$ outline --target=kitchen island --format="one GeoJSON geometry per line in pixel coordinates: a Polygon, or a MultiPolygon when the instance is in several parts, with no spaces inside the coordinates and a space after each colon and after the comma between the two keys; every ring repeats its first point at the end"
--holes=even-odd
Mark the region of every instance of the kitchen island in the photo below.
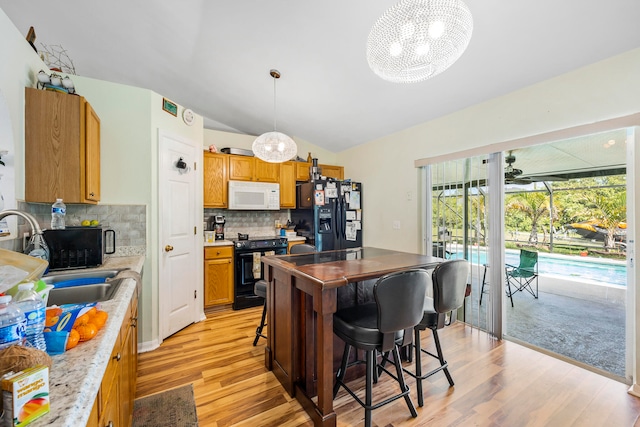
{"type": "Polygon", "coordinates": [[[433,268],[444,260],[440,258],[376,248],[366,247],[306,254],[263,257],[262,261],[266,267],[265,278],[268,282],[267,298],[268,316],[267,345],[265,351],[265,366],[272,371],[290,395],[298,399],[318,426],[335,426],[337,421],[333,406],[334,353],[333,342],[333,314],[338,308],[338,289],[354,283],[378,278],[386,274],[409,268],[433,268]]]}
{"type": "MultiPolygon", "coordinates": [[[[105,325],[92,340],[78,344],[78,346],[60,355],[52,356],[52,366],[49,374],[50,412],[32,423],[33,427],[42,426],[77,427],[86,425],[90,418],[112,351],[116,345],[131,300],[138,291],[136,282],[132,277],[123,281],[113,299],[99,303],[101,309],[110,314],[105,325]]],[[[115,269],[128,269],[141,274],[144,256],[108,257],[103,264],[94,270],[115,269]]],[[[87,271],[94,269],[83,269],[87,271]]]]}

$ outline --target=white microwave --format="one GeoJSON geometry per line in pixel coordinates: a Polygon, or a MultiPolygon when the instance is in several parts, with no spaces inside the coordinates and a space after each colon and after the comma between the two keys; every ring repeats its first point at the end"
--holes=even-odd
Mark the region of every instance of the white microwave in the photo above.
{"type": "Polygon", "coordinates": [[[280,191],[278,183],[247,182],[248,181],[229,181],[228,192],[228,208],[236,210],[280,210],[280,191]]]}

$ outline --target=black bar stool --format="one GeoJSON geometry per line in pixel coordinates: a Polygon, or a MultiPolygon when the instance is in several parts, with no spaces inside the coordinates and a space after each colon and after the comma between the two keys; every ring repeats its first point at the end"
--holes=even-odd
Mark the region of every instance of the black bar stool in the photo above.
{"type": "Polygon", "coordinates": [[[391,273],[378,279],[373,288],[375,301],[338,310],[334,315],[334,333],[346,343],[345,348],[333,392],[335,398],[341,386],[365,409],[365,426],[370,427],[373,410],[403,397],[413,417],[417,417],[417,413],[409,394],[410,390],[405,382],[398,347],[410,344],[412,337],[411,331],[423,316],[423,307],[429,276],[425,270],[417,269],[391,273]],[[376,404],[372,402],[372,383],[377,377],[374,369],[382,369],[399,383],[401,392],[376,404]],[[364,403],[344,382],[347,367],[366,362],[366,395],[364,403]],[[377,363],[376,352],[383,353],[392,352],[396,372],[396,376],[377,363]],[[358,360],[348,365],[349,354],[352,347],[366,351],[366,361],[358,360]]]}
{"type": "Polygon", "coordinates": [[[419,407],[424,405],[422,382],[421,381],[443,370],[451,387],[455,385],[448,369],[448,364],[444,358],[437,330],[452,323],[454,319],[452,312],[448,322],[445,321],[447,313],[455,311],[463,305],[466,292],[469,269],[468,261],[461,259],[446,261],[436,267],[432,274],[433,298],[429,297],[425,298],[422,319],[414,328],[415,372],[404,369],[406,373],[416,379],[419,407]],[[421,348],[420,330],[432,329],[437,355],[421,348]],[[421,356],[422,352],[439,360],[440,366],[424,374],[422,372],[421,356]]]}
{"type": "MultiPolygon", "coordinates": [[[[264,280],[259,280],[254,285],[254,294],[264,298],[263,310],[260,323],[256,330],[256,335],[254,339],[253,346],[256,346],[258,341],[261,337],[266,339],[267,337],[262,333],[265,326],[267,309],[266,301],[267,295],[267,282],[264,280]]],[[[292,254],[311,253],[317,251],[316,246],[304,243],[292,246],[290,252],[292,254]]]]}

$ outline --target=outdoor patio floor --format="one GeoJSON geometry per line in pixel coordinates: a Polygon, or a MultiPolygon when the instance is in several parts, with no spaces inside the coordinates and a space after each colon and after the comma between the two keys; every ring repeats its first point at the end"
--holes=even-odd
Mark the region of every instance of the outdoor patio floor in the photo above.
{"type": "MultiPolygon", "coordinates": [[[[506,296],[506,324],[505,335],[592,366],[623,378],[625,377],[625,308],[623,304],[604,301],[594,301],[543,292],[539,292],[539,298],[535,299],[532,295],[526,292],[519,292],[513,295],[514,308],[506,296]]],[[[479,284],[475,279],[472,284],[472,295],[467,299],[466,322],[486,329],[486,310],[489,296],[484,294],[481,307],[478,303],[480,292],[479,284]]]]}

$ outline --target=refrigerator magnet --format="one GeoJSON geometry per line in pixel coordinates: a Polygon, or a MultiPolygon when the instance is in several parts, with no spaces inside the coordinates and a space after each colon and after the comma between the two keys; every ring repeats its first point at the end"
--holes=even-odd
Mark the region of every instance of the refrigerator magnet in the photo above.
{"type": "Polygon", "coordinates": [[[351,241],[356,241],[357,239],[357,230],[356,226],[357,225],[352,222],[347,222],[345,229],[345,236],[346,240],[351,241]]]}
{"type": "Polygon", "coordinates": [[[321,206],[325,204],[325,198],[324,191],[322,190],[315,190],[314,197],[316,207],[317,206],[321,206]]]}
{"type": "Polygon", "coordinates": [[[358,191],[351,191],[350,195],[349,208],[352,209],[360,209],[360,192],[358,191]]]}

